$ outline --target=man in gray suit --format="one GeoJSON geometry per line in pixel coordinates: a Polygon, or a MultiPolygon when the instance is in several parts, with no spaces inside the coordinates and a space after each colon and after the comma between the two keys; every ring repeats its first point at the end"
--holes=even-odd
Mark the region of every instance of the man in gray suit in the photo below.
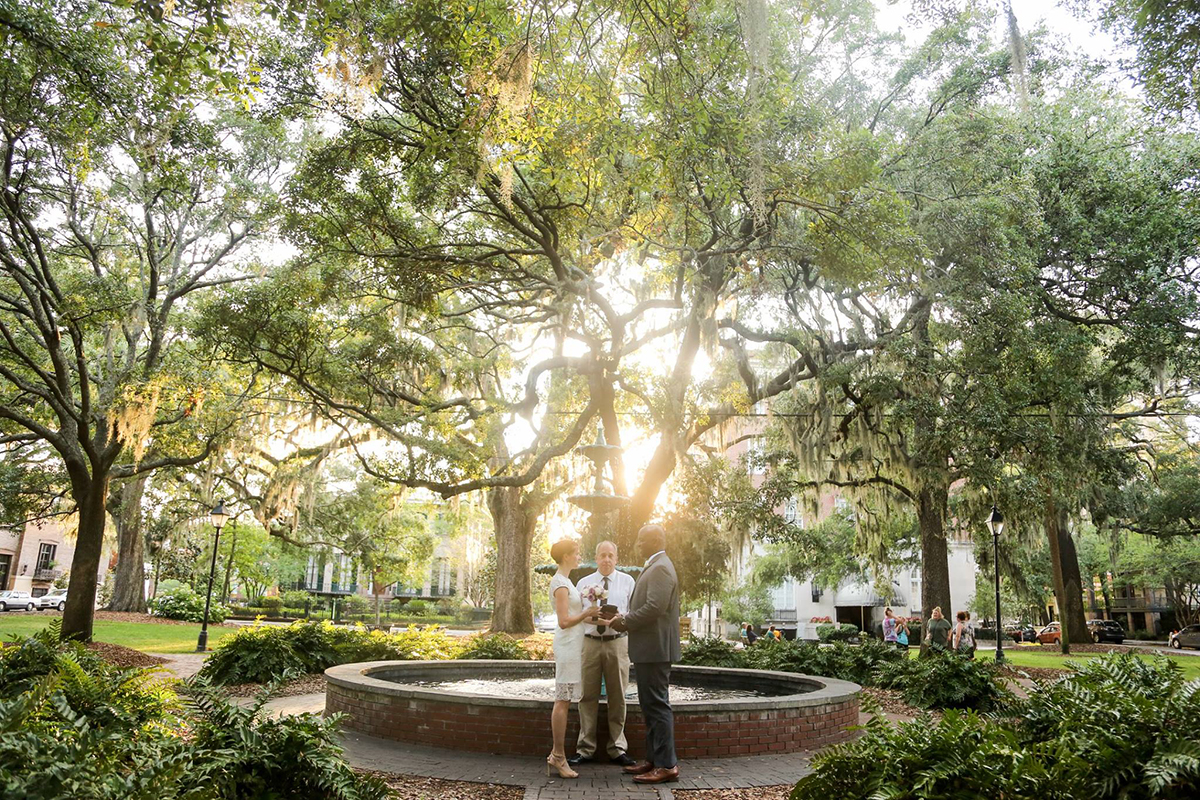
{"type": "Polygon", "coordinates": [[[629,656],[636,670],[638,698],[646,730],[645,760],[624,769],[636,782],[654,784],[678,780],[679,772],[675,753],[673,715],[669,698],[669,680],[672,663],[681,658],[679,627],[680,612],[678,582],[674,566],[665,551],[666,539],[663,526],[652,524],[641,527],[637,539],[638,552],[645,560],[643,572],[636,582],[626,616],[615,616],[609,627],[617,631],[629,631],[629,656]]]}

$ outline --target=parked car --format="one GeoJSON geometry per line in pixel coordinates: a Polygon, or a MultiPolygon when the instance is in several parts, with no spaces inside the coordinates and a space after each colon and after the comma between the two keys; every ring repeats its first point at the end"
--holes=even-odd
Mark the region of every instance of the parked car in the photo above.
{"type": "Polygon", "coordinates": [[[1176,649],[1180,649],[1186,647],[1200,649],[1200,625],[1191,625],[1184,628],[1171,634],[1169,641],[1170,646],[1176,649]]]}
{"type": "Polygon", "coordinates": [[[56,609],[60,611],[64,610],[67,592],[67,588],[56,588],[51,590],[44,595],[36,599],[37,607],[39,610],[56,609]]]}
{"type": "Polygon", "coordinates": [[[31,611],[35,608],[35,600],[27,591],[7,590],[0,593],[0,612],[16,609],[31,611]]]}
{"type": "Polygon", "coordinates": [[[1031,625],[1026,624],[1024,625],[1012,625],[1006,626],[1005,630],[1007,636],[1017,642],[1033,642],[1037,641],[1038,631],[1031,625]]]}
{"type": "Polygon", "coordinates": [[[1062,635],[1061,630],[1061,624],[1058,622],[1053,622],[1043,628],[1037,634],[1037,642],[1044,644],[1057,644],[1061,642],[1062,635]]]}
{"type": "Polygon", "coordinates": [[[557,614],[542,614],[535,618],[535,629],[538,631],[554,631],[557,627],[557,614]]]}
{"type": "Polygon", "coordinates": [[[1094,642],[1099,643],[1105,641],[1110,641],[1121,644],[1126,637],[1125,631],[1117,621],[1113,620],[1089,620],[1086,624],[1094,642]]]}

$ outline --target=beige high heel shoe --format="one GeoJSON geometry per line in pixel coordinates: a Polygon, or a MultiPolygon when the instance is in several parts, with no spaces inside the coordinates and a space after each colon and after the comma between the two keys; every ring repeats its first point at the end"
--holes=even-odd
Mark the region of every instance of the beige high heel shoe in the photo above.
{"type": "Polygon", "coordinates": [[[546,774],[550,777],[552,768],[557,770],[559,777],[569,779],[578,778],[578,773],[572,770],[568,764],[565,755],[555,757],[553,753],[547,757],[546,766],[546,774]]]}

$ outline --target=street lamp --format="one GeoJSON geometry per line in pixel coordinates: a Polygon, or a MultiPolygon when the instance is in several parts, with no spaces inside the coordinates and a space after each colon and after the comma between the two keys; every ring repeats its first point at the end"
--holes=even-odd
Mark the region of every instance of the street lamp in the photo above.
{"type": "Polygon", "coordinates": [[[1002,641],[1003,635],[1001,619],[1000,580],[998,552],[998,542],[1004,527],[1004,521],[1003,516],[994,504],[991,513],[987,521],[988,526],[993,536],[994,548],[996,617],[996,662],[1004,662],[1004,657],[1002,647],[1002,641]]]}
{"type": "Polygon", "coordinates": [[[223,501],[219,501],[217,505],[210,513],[210,520],[216,531],[214,541],[204,616],[202,623],[202,629],[198,637],[197,652],[206,652],[208,635],[207,628],[209,617],[218,545],[221,530],[228,519],[229,515],[225,508],[223,501]]]}

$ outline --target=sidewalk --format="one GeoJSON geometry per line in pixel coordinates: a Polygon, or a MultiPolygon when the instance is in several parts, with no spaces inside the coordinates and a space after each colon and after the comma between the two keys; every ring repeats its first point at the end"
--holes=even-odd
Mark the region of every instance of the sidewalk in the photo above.
{"type": "Polygon", "coordinates": [[[546,775],[542,759],[493,755],[415,746],[364,735],[354,731],[345,731],[342,736],[347,758],[352,765],[360,768],[464,781],[523,786],[526,800],[593,800],[613,798],[619,800],[671,798],[673,789],[718,789],[786,785],[793,784],[810,771],[810,753],[713,759],[680,763],[681,779],[662,788],[637,785],[616,766],[606,763],[587,764],[578,768],[580,778],[568,780],[546,775]]]}

